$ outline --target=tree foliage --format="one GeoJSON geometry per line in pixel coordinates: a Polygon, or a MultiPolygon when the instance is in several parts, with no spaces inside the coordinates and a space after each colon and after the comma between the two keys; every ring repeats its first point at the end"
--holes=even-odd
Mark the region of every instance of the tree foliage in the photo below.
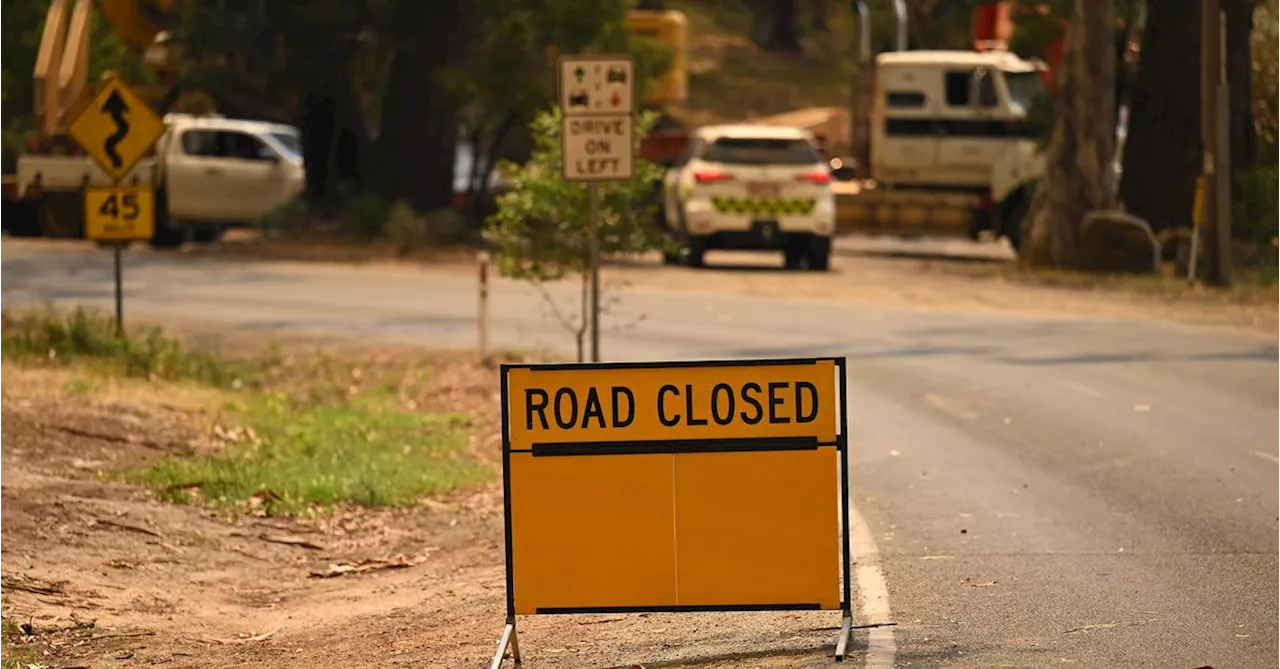
{"type": "Polygon", "coordinates": [[[1274,166],[1277,162],[1277,125],[1280,120],[1280,49],[1277,44],[1280,37],[1280,4],[1275,0],[1268,0],[1259,6],[1254,15],[1254,32],[1251,46],[1252,50],[1253,99],[1251,100],[1252,114],[1257,135],[1259,163],[1274,166]]]}
{"type": "MultiPolygon", "coordinates": [[[[498,266],[503,275],[537,283],[559,280],[571,274],[582,274],[588,270],[588,186],[582,183],[567,182],[562,179],[561,116],[557,108],[537,115],[530,126],[537,146],[531,159],[523,166],[508,165],[513,188],[498,198],[498,211],[487,220],[487,236],[496,245],[498,266]]],[[[656,212],[653,192],[662,175],[661,167],[637,158],[633,178],[626,182],[600,184],[599,239],[601,255],[636,254],[659,248],[665,240],[653,220],[656,212]]],[[[636,123],[637,139],[656,123],[656,113],[641,113],[636,123]]]]}

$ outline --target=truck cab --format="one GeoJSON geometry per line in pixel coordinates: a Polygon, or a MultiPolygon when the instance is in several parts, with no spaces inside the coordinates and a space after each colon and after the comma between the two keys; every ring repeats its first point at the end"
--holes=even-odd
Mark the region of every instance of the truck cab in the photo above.
{"type": "Polygon", "coordinates": [[[873,180],[888,187],[935,188],[940,190],[986,192],[991,188],[994,167],[1008,161],[1010,154],[1027,155],[1035,144],[1026,120],[1032,101],[1044,91],[1041,76],[1043,66],[1006,52],[909,51],[884,53],[876,57],[871,114],[870,169],[873,180]]]}
{"type": "Polygon", "coordinates": [[[172,114],[165,116],[168,129],[157,145],[157,156],[162,156],[169,217],[175,223],[231,224],[255,221],[265,213],[291,199],[303,190],[305,177],[299,131],[292,126],[256,121],[172,114]]]}

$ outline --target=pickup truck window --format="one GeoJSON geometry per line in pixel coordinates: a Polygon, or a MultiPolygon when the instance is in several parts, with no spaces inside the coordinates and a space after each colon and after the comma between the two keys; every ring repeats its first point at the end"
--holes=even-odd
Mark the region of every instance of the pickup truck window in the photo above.
{"type": "Polygon", "coordinates": [[[273,160],[276,156],[275,152],[258,138],[244,132],[217,130],[189,130],[183,133],[181,140],[184,154],[200,157],[249,160],[273,160]]]}
{"type": "Polygon", "coordinates": [[[209,157],[217,157],[216,133],[212,131],[194,130],[188,130],[181,135],[181,144],[184,154],[192,156],[209,157]]]}

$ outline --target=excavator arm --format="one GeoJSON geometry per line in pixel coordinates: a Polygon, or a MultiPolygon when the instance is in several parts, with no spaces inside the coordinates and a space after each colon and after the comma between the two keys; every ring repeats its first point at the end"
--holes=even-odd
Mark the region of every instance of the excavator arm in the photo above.
{"type": "Polygon", "coordinates": [[[73,107],[82,97],[88,85],[90,41],[94,5],[99,8],[113,29],[129,47],[143,58],[143,62],[157,71],[162,81],[173,78],[177,71],[176,53],[167,47],[167,31],[176,21],[176,0],[73,0],[52,0],[47,11],[33,75],[34,83],[34,111],[41,141],[64,134],[73,107]]]}
{"type": "Polygon", "coordinates": [[[97,0],[97,4],[114,30],[126,44],[139,54],[144,54],[153,44],[160,33],[170,29],[176,21],[175,0],[97,0]]]}

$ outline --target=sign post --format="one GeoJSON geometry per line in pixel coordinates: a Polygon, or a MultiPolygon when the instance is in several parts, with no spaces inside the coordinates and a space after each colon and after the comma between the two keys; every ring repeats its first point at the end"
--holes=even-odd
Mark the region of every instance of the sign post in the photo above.
{"type": "Polygon", "coordinates": [[[108,78],[91,101],[70,124],[67,132],[93,159],[115,185],[105,188],[86,188],[84,192],[84,217],[86,237],[112,249],[114,258],[115,300],[117,330],[122,336],[124,331],[123,318],[122,251],[132,241],[150,240],[154,234],[156,217],[154,190],[148,187],[120,186],[121,182],[150,150],[165,130],[164,122],[121,78],[108,78]]]}
{"type": "Polygon", "coordinates": [[[600,310],[599,267],[599,183],[631,180],[634,172],[635,153],[634,130],[635,97],[634,62],[630,55],[567,55],[560,57],[558,70],[559,100],[562,113],[561,141],[562,155],[562,177],[566,182],[587,182],[589,200],[588,245],[590,284],[590,323],[591,361],[600,362],[599,314],[600,310]]]}
{"type": "Polygon", "coordinates": [[[656,612],[830,610],[843,612],[835,659],[845,658],[852,625],[850,545],[848,531],[848,439],[843,358],[638,363],[502,365],[501,372],[507,622],[491,667],[500,667],[508,653],[518,665],[516,615],[656,612]]]}

